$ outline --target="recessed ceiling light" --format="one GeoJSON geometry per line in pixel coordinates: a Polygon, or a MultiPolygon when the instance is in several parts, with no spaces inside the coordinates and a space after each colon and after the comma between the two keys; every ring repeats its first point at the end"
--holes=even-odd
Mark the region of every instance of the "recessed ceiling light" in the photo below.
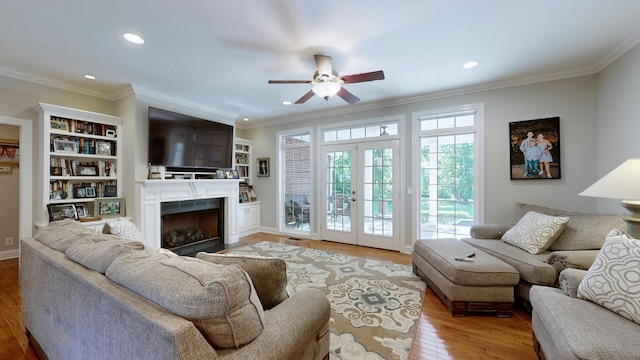
{"type": "Polygon", "coordinates": [[[83,76],[87,79],[91,80],[95,80],[96,78],[96,77],[90,74],[86,74],[83,76]]]}
{"type": "Polygon", "coordinates": [[[122,36],[127,40],[135,44],[141,45],[142,44],[145,42],[143,38],[136,34],[130,33],[124,33],[122,36]]]}
{"type": "Polygon", "coordinates": [[[286,100],[281,103],[284,105],[288,105],[286,106],[291,105],[293,104],[291,103],[293,102],[289,101],[286,100]]]}
{"type": "Polygon", "coordinates": [[[479,65],[479,62],[477,61],[468,61],[461,66],[466,69],[470,69],[475,67],[479,65]]]}
{"type": "Polygon", "coordinates": [[[249,118],[246,118],[246,117],[241,120],[245,121],[249,121],[249,118]]]}

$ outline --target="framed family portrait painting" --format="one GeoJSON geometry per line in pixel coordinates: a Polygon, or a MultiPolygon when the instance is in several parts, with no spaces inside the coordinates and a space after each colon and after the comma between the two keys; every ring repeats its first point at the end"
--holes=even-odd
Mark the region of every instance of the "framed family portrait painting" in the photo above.
{"type": "Polygon", "coordinates": [[[531,120],[512,122],[509,123],[510,146],[510,176],[511,180],[539,180],[560,179],[562,174],[561,169],[561,160],[560,121],[559,117],[546,118],[531,120]]]}

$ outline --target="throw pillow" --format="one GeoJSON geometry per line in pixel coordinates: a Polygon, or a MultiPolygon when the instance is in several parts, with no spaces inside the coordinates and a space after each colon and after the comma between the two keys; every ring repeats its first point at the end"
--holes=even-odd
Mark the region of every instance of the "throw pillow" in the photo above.
{"type": "Polygon", "coordinates": [[[139,241],[144,243],[144,236],[136,226],[131,221],[127,220],[115,220],[113,221],[107,221],[103,229],[103,233],[113,234],[129,240],[135,241],[139,241]]]}
{"type": "Polygon", "coordinates": [[[607,238],[597,257],[578,287],[578,297],[591,301],[620,315],[625,318],[640,324],[640,278],[640,240],[629,238],[622,234],[618,234],[607,238]]]}
{"type": "Polygon", "coordinates": [[[98,234],[93,236],[89,236],[81,240],[74,242],[65,252],[66,256],[75,262],[97,272],[104,274],[113,261],[121,255],[144,250],[144,245],[136,241],[125,241],[113,235],[102,234],[98,234]]]}
{"type": "Polygon", "coordinates": [[[562,231],[569,220],[569,217],[557,217],[530,211],[523,216],[514,227],[510,229],[503,235],[502,240],[507,243],[522,249],[532,254],[538,254],[546,250],[555,241],[562,231]]]}
{"type": "Polygon", "coordinates": [[[265,321],[263,308],[248,275],[238,265],[219,265],[188,257],[172,257],[165,254],[159,254],[143,258],[135,253],[118,257],[107,270],[106,276],[117,284],[125,287],[175,314],[193,322],[207,340],[214,346],[222,348],[236,348],[253,340],[260,335],[264,328],[265,321]]]}
{"type": "Polygon", "coordinates": [[[264,257],[255,257],[221,254],[216,254],[201,252],[196,255],[196,258],[217,264],[229,265],[235,264],[241,267],[250,277],[262,304],[265,309],[270,309],[276,306],[288,298],[288,294],[286,290],[287,283],[286,264],[284,260],[278,258],[264,257]]]}

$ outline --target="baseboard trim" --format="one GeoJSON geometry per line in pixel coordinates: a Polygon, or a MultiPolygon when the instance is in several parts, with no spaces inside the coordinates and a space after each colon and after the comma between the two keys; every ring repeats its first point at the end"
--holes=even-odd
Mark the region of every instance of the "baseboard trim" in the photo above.
{"type": "Polygon", "coordinates": [[[18,249],[14,249],[12,250],[8,250],[0,252],[0,261],[2,260],[6,260],[19,257],[19,251],[18,249]]]}

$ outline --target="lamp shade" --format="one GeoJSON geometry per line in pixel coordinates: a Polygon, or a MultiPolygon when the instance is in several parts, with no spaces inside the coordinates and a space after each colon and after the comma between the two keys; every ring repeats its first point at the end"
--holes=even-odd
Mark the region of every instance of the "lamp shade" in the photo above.
{"type": "Polygon", "coordinates": [[[640,201],[640,158],[629,159],[582,192],[578,195],[592,197],[618,199],[623,200],[640,201]]]}
{"type": "Polygon", "coordinates": [[[339,83],[333,82],[320,82],[313,86],[312,91],[318,96],[326,100],[333,96],[340,90],[341,86],[339,83]]]}

